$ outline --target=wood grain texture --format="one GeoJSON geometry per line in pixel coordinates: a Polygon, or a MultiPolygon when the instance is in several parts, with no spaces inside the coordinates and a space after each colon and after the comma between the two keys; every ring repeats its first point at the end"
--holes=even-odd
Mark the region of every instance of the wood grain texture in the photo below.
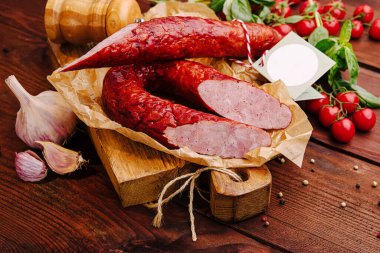
{"type": "Polygon", "coordinates": [[[226,222],[234,222],[243,221],[267,210],[269,204],[272,179],[270,172],[265,165],[259,168],[248,168],[234,169],[234,171],[240,175],[243,180],[241,183],[233,180],[228,176],[219,172],[212,171],[210,178],[210,206],[212,215],[219,220],[226,222]]]}
{"type": "MultiPolygon", "coordinates": [[[[121,199],[122,205],[126,207],[145,203],[157,200],[164,186],[173,179],[181,175],[187,174],[200,166],[189,163],[170,155],[160,152],[145,145],[134,142],[114,131],[90,128],[89,132],[94,145],[112,182],[115,189],[121,199]]],[[[49,42],[50,55],[54,63],[62,66],[86,52],[86,46],[61,45],[49,42]]],[[[170,192],[181,186],[179,185],[171,187],[170,192]]]]}
{"type": "Polygon", "coordinates": [[[179,176],[193,171],[197,166],[171,156],[130,140],[115,131],[90,128],[90,134],[96,149],[111,180],[122,202],[123,207],[150,202],[157,200],[164,186],[171,180],[179,176]]]}
{"type": "MultiPolygon", "coordinates": [[[[298,252],[380,252],[380,242],[376,235],[377,231],[380,231],[380,208],[377,204],[380,199],[380,187],[374,188],[370,186],[373,180],[380,181],[380,171],[379,167],[337,152],[314,143],[310,143],[306,153],[304,167],[300,169],[288,161],[283,165],[275,161],[271,161],[268,165],[271,170],[273,180],[271,200],[267,215],[270,226],[265,228],[259,217],[235,224],[225,224],[266,244],[275,246],[285,251],[298,252]],[[280,205],[276,194],[281,191],[284,195],[285,205],[280,205]],[[339,206],[342,201],[347,203],[345,210],[339,206]],[[310,182],[308,186],[302,185],[302,181],[306,179],[310,182]],[[307,162],[312,158],[316,160],[315,165],[307,162]],[[360,170],[353,170],[353,165],[358,165],[360,170]],[[361,185],[360,190],[355,187],[356,183],[361,185]]],[[[210,215],[207,206],[199,200],[197,210],[206,215],[210,215]]]]}
{"type": "MultiPolygon", "coordinates": [[[[13,165],[14,153],[28,149],[14,134],[15,114],[20,106],[5,85],[0,85],[0,231],[0,248],[2,252],[100,252],[105,251],[134,252],[271,252],[273,247],[281,251],[308,252],[378,252],[380,243],[374,233],[380,230],[380,209],[376,204],[380,198],[379,187],[375,189],[370,187],[372,180],[379,180],[380,167],[339,153],[339,150],[321,147],[318,143],[311,143],[307,150],[304,167],[300,169],[290,164],[280,165],[275,162],[269,164],[273,177],[272,201],[269,211],[269,228],[263,228],[259,217],[237,224],[230,228],[211,221],[202,214],[195,217],[199,242],[193,243],[189,232],[187,206],[172,204],[165,208],[165,226],[158,230],[151,227],[150,223],[155,213],[140,206],[123,209],[87,135],[80,130],[68,143],[70,148],[83,151],[83,156],[90,161],[90,166],[67,177],[55,176],[50,173],[46,181],[36,184],[23,183],[17,178],[13,165]],[[285,206],[280,206],[275,196],[280,191],[284,192],[285,206]],[[340,201],[346,201],[348,205],[345,211],[339,208],[340,201]],[[301,186],[302,179],[308,179],[311,184],[307,187],[301,186]],[[318,160],[314,166],[306,162],[311,158],[318,160]],[[353,163],[360,166],[359,171],[351,171],[353,163]],[[357,182],[361,184],[361,190],[354,189],[357,182]]],[[[46,37],[43,26],[43,11],[46,1],[2,0],[0,18],[0,77],[3,81],[9,74],[15,74],[33,95],[51,87],[44,77],[52,71],[47,51],[46,37]]],[[[358,53],[360,61],[376,65],[379,58],[364,59],[377,52],[367,50],[364,45],[358,53]]],[[[363,77],[361,85],[367,84],[375,89],[379,81],[375,77],[371,83],[363,77]]],[[[380,2],[367,0],[378,6],[380,2]]],[[[358,145],[363,147],[369,143],[363,142],[358,145]]],[[[354,5],[358,1],[346,0],[354,5]]],[[[197,200],[198,205],[205,203],[197,200]]]]}
{"type": "MultiPolygon", "coordinates": [[[[87,167],[68,176],[58,176],[50,173],[44,182],[34,184],[22,182],[17,176],[14,169],[14,152],[21,152],[28,148],[14,133],[14,124],[19,105],[16,99],[5,85],[0,84],[0,116],[1,120],[0,129],[0,252],[129,252],[133,251],[146,252],[174,252],[180,250],[186,252],[194,251],[205,252],[215,251],[232,252],[249,252],[253,249],[263,252],[276,252],[276,251],[255,241],[250,238],[201,216],[196,215],[197,232],[199,236],[199,243],[193,244],[188,227],[188,214],[186,209],[173,204],[165,208],[165,213],[169,214],[165,219],[165,227],[159,230],[152,228],[151,223],[155,213],[141,206],[126,209],[122,207],[109,179],[83,126],[79,126],[78,131],[67,144],[69,148],[82,151],[84,158],[91,160],[87,167]]],[[[11,1],[5,0],[0,2],[0,7],[3,11],[0,16],[0,79],[4,80],[9,74],[14,74],[31,94],[37,94],[44,90],[52,88],[46,79],[53,69],[47,53],[48,49],[43,23],[43,13],[46,1],[11,1]]]]}

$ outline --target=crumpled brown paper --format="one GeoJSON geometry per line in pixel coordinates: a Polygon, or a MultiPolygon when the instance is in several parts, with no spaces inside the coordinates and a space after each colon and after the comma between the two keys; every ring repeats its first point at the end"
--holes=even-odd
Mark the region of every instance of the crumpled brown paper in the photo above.
{"type": "MultiPolygon", "coordinates": [[[[158,150],[175,156],[184,160],[206,166],[225,167],[255,167],[260,166],[279,154],[282,154],[299,166],[301,166],[305,150],[312,131],[312,127],[305,114],[301,109],[290,97],[284,84],[280,81],[269,84],[264,84],[261,88],[290,107],[293,117],[292,121],[289,127],[283,130],[270,131],[272,140],[272,147],[267,147],[257,148],[249,152],[245,156],[246,159],[226,159],[216,156],[201,155],[185,147],[175,150],[171,150],[162,145],[144,133],[134,131],[128,128],[123,127],[118,123],[113,121],[103,112],[101,102],[101,95],[103,79],[108,69],[109,68],[102,68],[100,69],[89,69],[64,73],[54,72],[48,79],[58,92],[62,94],[78,117],[81,120],[90,127],[114,130],[133,140],[147,145],[158,150]]],[[[152,8],[145,14],[145,18],[160,17],[166,15],[195,15],[208,18],[216,18],[215,13],[205,5],[196,3],[188,3],[169,2],[165,3],[161,3],[152,8]]],[[[257,86],[263,79],[255,70],[247,70],[243,67],[234,63],[230,65],[224,60],[218,59],[202,58],[204,59],[193,59],[212,66],[225,74],[248,81],[257,86]]],[[[67,52],[58,51],[53,49],[56,54],[65,54],[65,57],[57,57],[65,60],[59,64],[64,64],[74,59],[73,57],[69,57],[67,52]]]]}

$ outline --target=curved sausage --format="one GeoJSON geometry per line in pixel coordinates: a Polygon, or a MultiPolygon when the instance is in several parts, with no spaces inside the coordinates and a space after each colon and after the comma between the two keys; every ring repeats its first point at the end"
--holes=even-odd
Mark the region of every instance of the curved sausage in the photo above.
{"type": "Polygon", "coordinates": [[[197,105],[201,105],[205,108],[226,118],[239,122],[265,129],[281,129],[285,128],[290,124],[292,117],[289,107],[280,103],[277,99],[260,89],[252,86],[250,83],[227,76],[212,68],[196,62],[182,60],[151,65],[155,68],[154,80],[151,82],[159,82],[161,87],[170,93],[183,98],[197,105]]]}
{"type": "Polygon", "coordinates": [[[245,153],[258,147],[271,146],[271,139],[269,134],[263,130],[258,128],[195,110],[187,107],[158,97],[153,95],[145,89],[154,87],[150,80],[156,70],[152,66],[128,65],[110,69],[106,75],[104,81],[102,97],[103,106],[106,112],[112,119],[126,127],[143,132],[170,148],[188,147],[192,150],[201,154],[212,155],[217,155],[226,158],[242,158],[245,153]]]}
{"type": "MultiPolygon", "coordinates": [[[[130,24],[101,42],[86,54],[73,62],[65,66],[61,71],[67,71],[88,68],[119,66],[134,63],[147,63],[187,58],[202,57],[247,57],[247,48],[245,36],[245,32],[242,27],[242,24],[236,21],[229,22],[193,17],[164,17],[137,24],[130,24]]],[[[280,34],[270,27],[263,25],[252,23],[246,23],[251,43],[250,45],[253,54],[258,55],[274,46],[281,38],[280,34]]]]}

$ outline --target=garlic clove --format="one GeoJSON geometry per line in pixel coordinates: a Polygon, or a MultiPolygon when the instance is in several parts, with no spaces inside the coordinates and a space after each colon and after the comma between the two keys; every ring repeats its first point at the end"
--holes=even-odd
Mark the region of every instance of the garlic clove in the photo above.
{"type": "Polygon", "coordinates": [[[28,150],[27,151],[16,153],[15,158],[15,165],[16,171],[20,179],[25,180],[23,181],[35,182],[39,181],[43,179],[47,176],[47,169],[45,163],[35,152],[28,150]]]}
{"type": "Polygon", "coordinates": [[[61,144],[74,132],[77,121],[77,118],[61,94],[55,91],[45,91],[36,96],[30,95],[22,86],[18,81],[14,75],[8,77],[5,81],[8,86],[19,100],[21,107],[17,114],[16,123],[16,135],[31,147],[38,148],[40,146],[34,142],[36,141],[50,141],[56,143],[61,144]]]}
{"type": "Polygon", "coordinates": [[[52,142],[36,141],[36,143],[42,146],[43,150],[43,155],[47,163],[51,170],[58,174],[62,175],[73,172],[81,167],[86,162],[83,158],[80,153],[62,147],[52,142]]]}

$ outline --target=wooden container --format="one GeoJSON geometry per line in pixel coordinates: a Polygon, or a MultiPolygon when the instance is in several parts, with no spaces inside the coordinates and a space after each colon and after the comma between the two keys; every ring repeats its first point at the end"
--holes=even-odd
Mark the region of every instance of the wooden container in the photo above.
{"type": "Polygon", "coordinates": [[[84,44],[90,42],[99,42],[127,25],[134,22],[135,18],[141,18],[142,16],[140,8],[136,0],[52,0],[48,0],[45,10],[45,27],[48,37],[52,42],[59,43],[68,42],[74,44],[84,44]]]}

